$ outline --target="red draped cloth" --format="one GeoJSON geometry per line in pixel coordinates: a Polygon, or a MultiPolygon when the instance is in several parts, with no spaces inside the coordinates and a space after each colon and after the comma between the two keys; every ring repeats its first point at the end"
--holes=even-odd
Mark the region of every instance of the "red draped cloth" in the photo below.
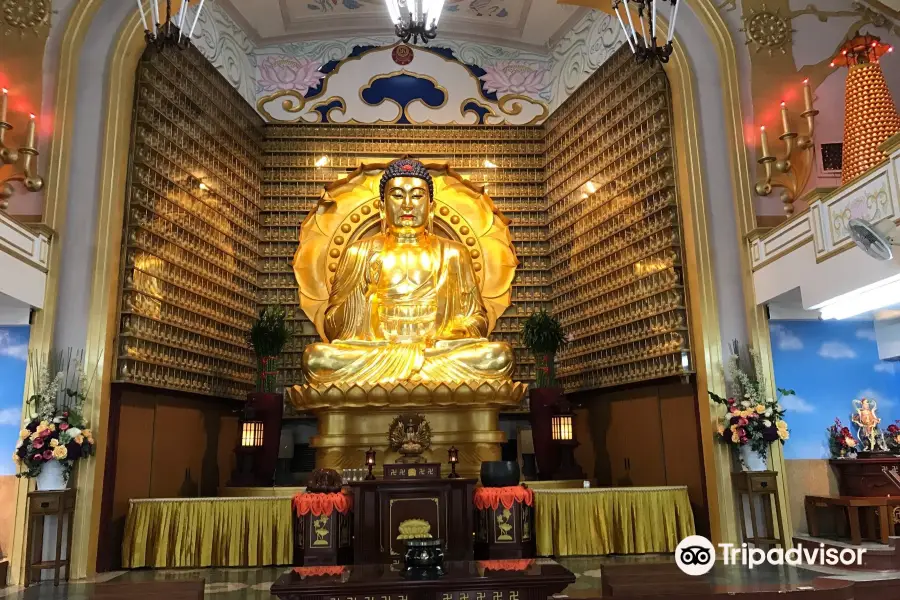
{"type": "Polygon", "coordinates": [[[503,571],[524,571],[531,567],[535,561],[534,559],[512,559],[508,560],[484,560],[478,562],[478,566],[486,570],[503,571]]]}
{"type": "Polygon", "coordinates": [[[344,493],[307,493],[301,492],[294,496],[292,503],[297,515],[302,516],[311,512],[315,516],[325,515],[330,516],[335,509],[342,514],[347,514],[352,508],[352,496],[344,493]]]}
{"type": "Polygon", "coordinates": [[[501,503],[506,509],[510,509],[514,503],[523,503],[529,506],[533,506],[533,491],[525,486],[520,485],[497,488],[491,488],[481,487],[476,489],[474,495],[474,503],[477,509],[482,510],[489,508],[496,510],[501,503]]]}

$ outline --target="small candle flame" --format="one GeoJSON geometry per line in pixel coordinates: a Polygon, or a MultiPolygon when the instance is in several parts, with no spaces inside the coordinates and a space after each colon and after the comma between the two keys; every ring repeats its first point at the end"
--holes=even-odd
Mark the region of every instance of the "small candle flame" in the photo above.
{"type": "Polygon", "coordinates": [[[809,78],[805,78],[803,82],[804,84],[808,84],[809,82],[809,78]]]}
{"type": "Polygon", "coordinates": [[[3,89],[2,87],[2,93],[5,95],[9,94],[8,93],[8,89],[4,87],[3,89]]]}
{"type": "Polygon", "coordinates": [[[765,131],[766,130],[765,126],[761,126],[760,129],[761,131],[765,131]]]}
{"type": "Polygon", "coordinates": [[[33,120],[36,118],[35,114],[33,113],[30,114],[30,119],[33,120]]]}
{"type": "Polygon", "coordinates": [[[784,101],[782,101],[781,104],[782,107],[786,107],[786,102],[784,101]]]}

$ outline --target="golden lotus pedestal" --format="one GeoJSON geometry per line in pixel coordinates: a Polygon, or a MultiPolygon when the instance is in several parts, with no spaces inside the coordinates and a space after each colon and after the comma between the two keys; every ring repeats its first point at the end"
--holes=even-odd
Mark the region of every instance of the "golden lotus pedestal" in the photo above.
{"type": "MultiPolygon", "coordinates": [[[[372,447],[377,451],[379,464],[396,463],[400,457],[399,453],[390,451],[388,443],[388,431],[392,421],[401,413],[423,414],[431,426],[431,448],[422,454],[425,461],[446,465],[450,446],[458,448],[459,462],[456,471],[463,477],[478,478],[481,462],[500,459],[500,446],[507,437],[498,429],[499,411],[519,405],[526,389],[526,384],[508,381],[458,384],[401,382],[370,385],[311,385],[295,386],[289,390],[289,398],[297,411],[314,413],[318,420],[318,433],[310,443],[316,450],[316,467],[333,469],[358,468],[364,465],[365,451],[372,447]]],[[[449,466],[444,466],[444,477],[449,473],[449,466]]]]}

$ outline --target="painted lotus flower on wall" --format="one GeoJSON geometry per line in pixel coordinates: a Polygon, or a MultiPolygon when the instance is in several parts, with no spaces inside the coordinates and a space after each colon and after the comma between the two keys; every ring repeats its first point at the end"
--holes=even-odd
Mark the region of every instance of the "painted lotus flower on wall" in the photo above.
{"type": "Polygon", "coordinates": [[[286,55],[268,55],[260,62],[258,84],[259,92],[271,93],[283,90],[294,90],[304,95],[311,89],[315,88],[326,75],[320,72],[321,62],[317,60],[306,58],[298,58],[286,55]]]}
{"type": "Polygon", "coordinates": [[[491,65],[483,66],[485,73],[480,78],[487,93],[495,93],[499,96],[510,94],[528,95],[537,97],[546,90],[550,80],[550,71],[547,67],[533,65],[526,62],[508,61],[500,61],[491,65]]]}

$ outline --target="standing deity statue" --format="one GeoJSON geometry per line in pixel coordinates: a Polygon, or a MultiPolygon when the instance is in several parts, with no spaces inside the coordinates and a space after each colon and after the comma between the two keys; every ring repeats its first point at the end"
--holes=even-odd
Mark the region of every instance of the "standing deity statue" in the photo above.
{"type": "Polygon", "coordinates": [[[854,413],[851,418],[852,423],[857,427],[857,437],[861,443],[861,451],[866,452],[885,452],[887,449],[882,432],[879,427],[881,420],[876,414],[877,404],[874,400],[865,399],[853,401],[854,413]]]}
{"type": "Polygon", "coordinates": [[[302,366],[309,384],[353,383],[358,385],[406,381],[454,383],[509,380],[515,364],[509,344],[488,341],[488,314],[476,281],[472,258],[463,244],[433,235],[434,206],[432,176],[419,161],[404,159],[391,163],[380,178],[380,234],[350,243],[338,264],[324,319],[324,332],[329,342],[313,344],[305,349],[302,366]]]}

